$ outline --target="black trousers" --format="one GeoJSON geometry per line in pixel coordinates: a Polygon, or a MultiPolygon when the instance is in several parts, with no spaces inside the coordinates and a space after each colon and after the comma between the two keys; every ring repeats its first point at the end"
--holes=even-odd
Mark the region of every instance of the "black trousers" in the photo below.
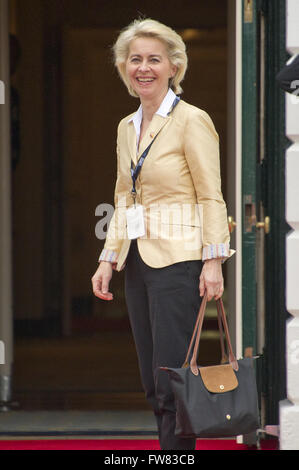
{"type": "Polygon", "coordinates": [[[159,370],[159,366],[180,367],[184,362],[199,308],[201,300],[199,293],[199,278],[202,267],[202,261],[187,261],[178,263],[162,268],[151,268],[143,262],[139,254],[136,241],[132,241],[125,268],[125,289],[126,299],[132,330],[137,352],[141,378],[146,397],[152,407],[156,417],[158,427],[160,446],[162,450],[194,450],[196,442],[193,438],[181,438],[175,435],[175,403],[167,372],[159,370]]]}

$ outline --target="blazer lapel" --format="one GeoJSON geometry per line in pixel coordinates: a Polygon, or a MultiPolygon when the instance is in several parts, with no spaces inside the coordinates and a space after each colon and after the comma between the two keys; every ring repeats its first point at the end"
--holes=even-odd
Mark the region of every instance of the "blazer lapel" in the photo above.
{"type": "Polygon", "coordinates": [[[151,122],[139,145],[138,154],[137,160],[138,160],[146,148],[149,146],[152,141],[162,129],[169,120],[170,118],[169,116],[165,117],[155,114],[153,117],[151,122]]]}
{"type": "Polygon", "coordinates": [[[134,124],[132,121],[128,123],[127,132],[127,136],[128,146],[131,159],[136,166],[138,160],[144,151],[169,120],[170,116],[165,117],[155,114],[149,126],[140,143],[139,148],[137,153],[137,147],[136,134],[134,124]]]}
{"type": "Polygon", "coordinates": [[[128,123],[127,132],[128,145],[131,158],[135,165],[137,162],[137,145],[136,134],[134,124],[132,121],[128,123]]]}

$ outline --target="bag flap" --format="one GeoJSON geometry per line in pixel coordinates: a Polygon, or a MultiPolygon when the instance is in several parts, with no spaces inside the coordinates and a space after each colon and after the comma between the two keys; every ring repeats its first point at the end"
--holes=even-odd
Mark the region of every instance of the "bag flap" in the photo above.
{"type": "Polygon", "coordinates": [[[207,390],[213,393],[222,393],[230,391],[235,389],[238,385],[238,380],[234,371],[231,364],[226,364],[222,365],[201,367],[199,369],[201,376],[203,382],[207,390]]]}

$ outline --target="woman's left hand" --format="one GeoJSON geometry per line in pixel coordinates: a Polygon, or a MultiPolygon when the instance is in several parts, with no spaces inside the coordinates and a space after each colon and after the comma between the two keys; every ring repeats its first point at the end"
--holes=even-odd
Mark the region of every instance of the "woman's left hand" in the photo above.
{"type": "Polygon", "coordinates": [[[221,259],[211,259],[205,261],[202,270],[200,277],[200,285],[199,283],[200,296],[204,295],[205,291],[207,291],[207,300],[209,301],[214,298],[217,300],[221,298],[224,290],[224,285],[223,280],[221,259]]]}

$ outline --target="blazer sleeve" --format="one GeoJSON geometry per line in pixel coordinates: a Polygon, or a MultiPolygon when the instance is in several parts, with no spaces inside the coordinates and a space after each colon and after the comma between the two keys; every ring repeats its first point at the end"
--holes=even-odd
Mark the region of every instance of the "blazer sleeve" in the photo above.
{"type": "Polygon", "coordinates": [[[228,227],[226,205],[224,201],[221,189],[220,163],[219,152],[219,138],[212,121],[207,113],[195,107],[193,112],[189,113],[186,125],[184,137],[184,149],[197,197],[197,203],[202,206],[203,221],[202,219],[203,229],[203,249],[202,260],[214,258],[227,258],[234,252],[230,250],[230,239],[228,227]]]}
{"type": "Polygon", "coordinates": [[[117,158],[117,176],[114,193],[114,204],[115,206],[113,215],[110,221],[105,242],[104,247],[100,254],[98,261],[107,261],[112,263],[113,265],[117,263],[119,254],[123,239],[126,238],[126,224],[125,220],[126,200],[126,195],[123,189],[119,167],[119,160],[120,156],[119,147],[119,125],[118,130],[118,134],[116,150],[117,158]]]}

